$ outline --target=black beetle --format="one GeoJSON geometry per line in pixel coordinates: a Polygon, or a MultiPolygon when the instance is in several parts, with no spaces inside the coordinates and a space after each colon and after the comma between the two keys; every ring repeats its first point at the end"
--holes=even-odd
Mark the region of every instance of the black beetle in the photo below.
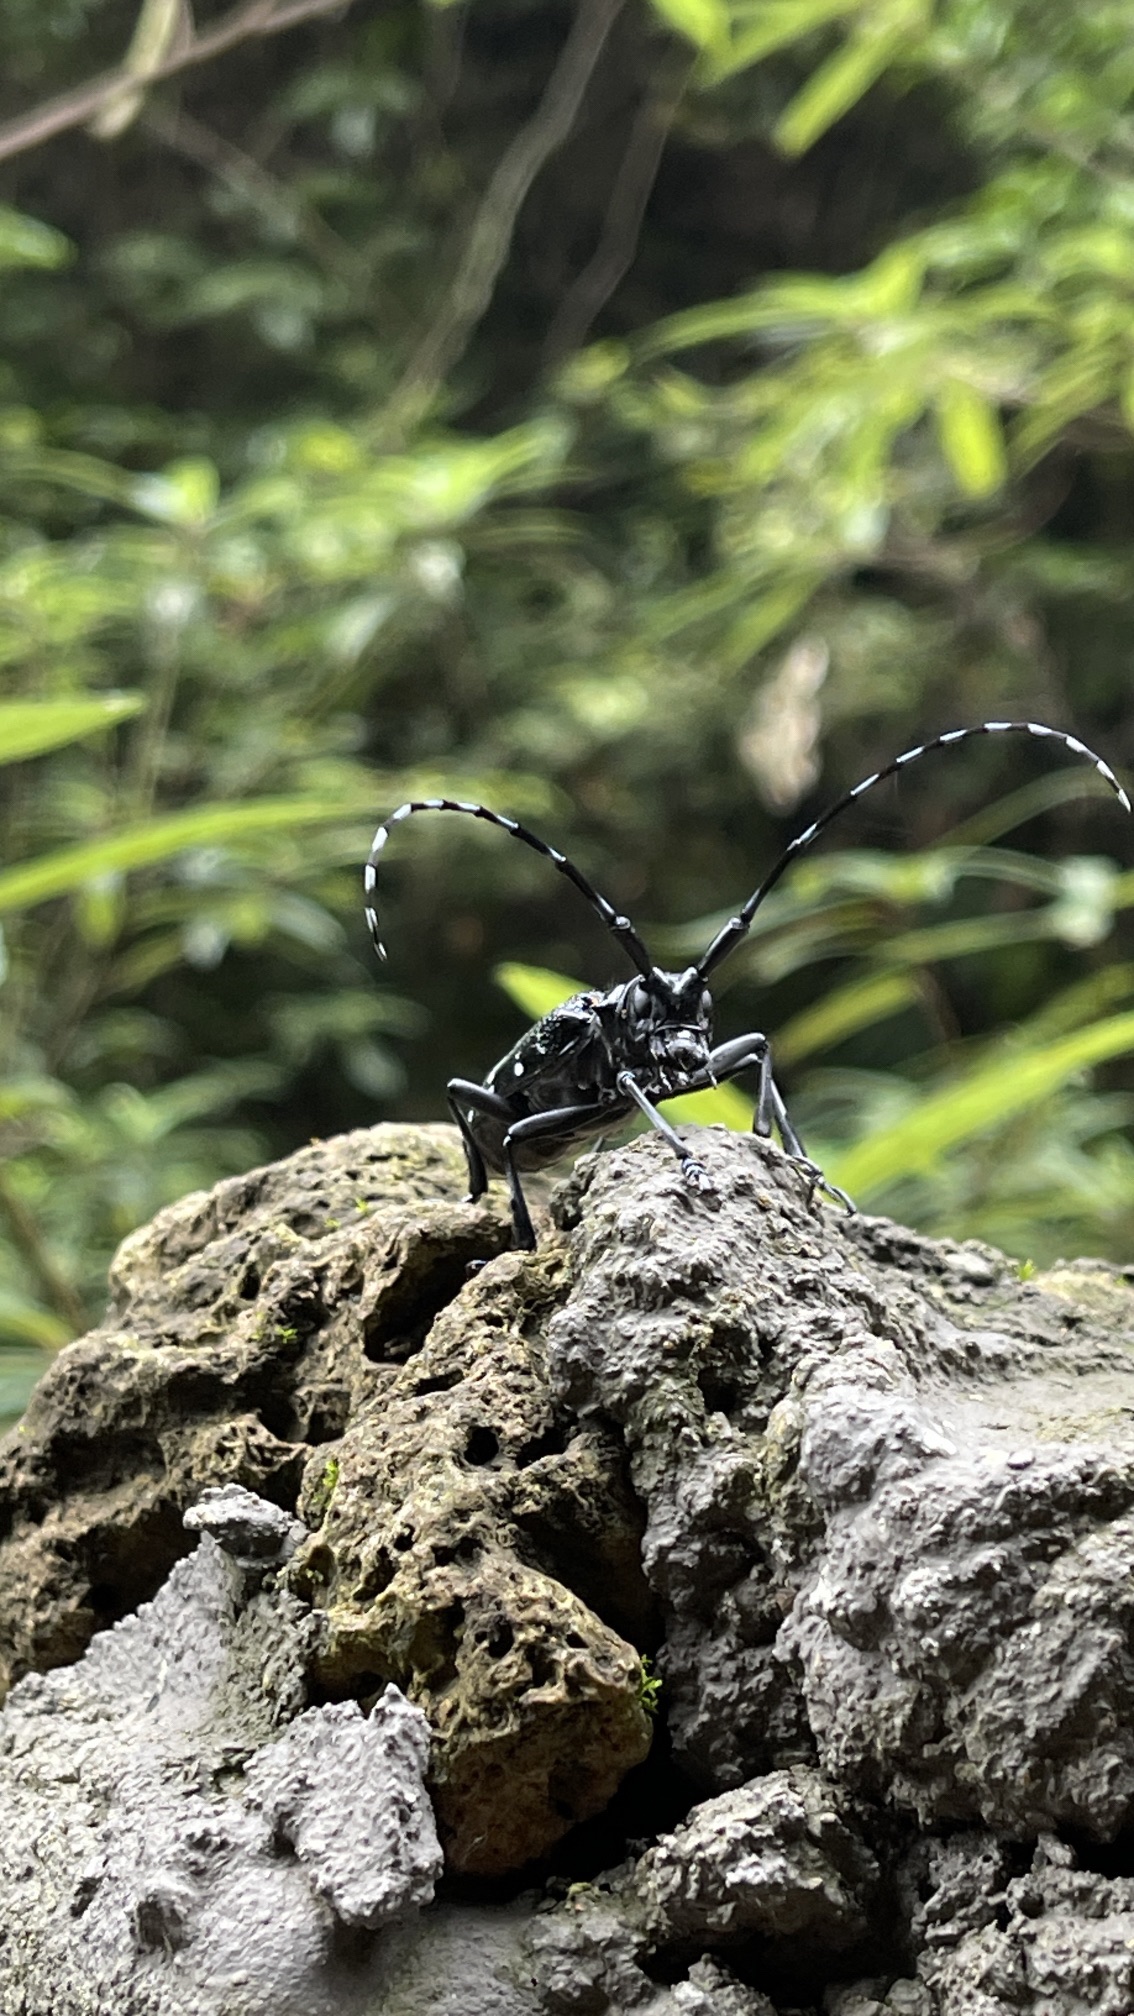
{"type": "Polygon", "coordinates": [[[617,912],[567,857],[516,821],[478,804],[439,798],[404,803],[377,830],[365,868],[366,915],[375,949],[385,959],[376,909],[377,864],[391,828],[417,811],[456,812],[489,821],[542,854],[578,888],[637,967],[637,976],[603,991],[577,993],[534,1024],[480,1084],[457,1077],[447,1083],[448,1102],[465,1144],[471,1202],[485,1192],[488,1168],[507,1175],[516,1241],[521,1248],[534,1249],[536,1239],[518,1172],[539,1168],[638,1108],[678,1156],[685,1180],[695,1191],[712,1189],[706,1172],[658,1109],[655,1102],[708,1088],[752,1068],[758,1075],[753,1131],[767,1138],[774,1124],[787,1154],[802,1165],[811,1181],[855,1208],[807,1157],[774,1079],[768,1038],[755,1031],[714,1047],[708,977],[744,937],[758,908],[792,862],[838,815],[874,786],[934,750],[980,735],[1015,732],[1053,740],[1092,763],[1129,813],[1130,801],[1108,764],[1075,737],[1042,724],[1009,720],[956,729],[906,751],[848,791],[790,843],[747,901],[694,964],[679,974],[657,968],[629,919],[617,912]]]}

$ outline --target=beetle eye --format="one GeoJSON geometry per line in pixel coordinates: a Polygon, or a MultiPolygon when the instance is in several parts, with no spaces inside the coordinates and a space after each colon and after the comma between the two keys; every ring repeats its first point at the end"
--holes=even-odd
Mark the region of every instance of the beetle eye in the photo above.
{"type": "Polygon", "coordinates": [[[650,1012],[652,1005],[651,991],[640,981],[635,983],[630,995],[629,1006],[632,1014],[638,1017],[646,1017],[650,1012]]]}
{"type": "Polygon", "coordinates": [[[707,1022],[710,1020],[713,1008],[713,1000],[710,992],[707,989],[703,991],[701,998],[701,1012],[703,1019],[707,1022]]]}

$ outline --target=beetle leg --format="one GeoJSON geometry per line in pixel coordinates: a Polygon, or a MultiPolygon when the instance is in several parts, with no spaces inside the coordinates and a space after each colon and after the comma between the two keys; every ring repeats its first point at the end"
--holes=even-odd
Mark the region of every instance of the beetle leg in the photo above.
{"type": "Polygon", "coordinates": [[[708,1173],[690,1152],[672,1127],[639,1087],[630,1071],[618,1073],[617,1088],[624,1096],[633,1100],[654,1130],[658,1132],[678,1156],[683,1176],[690,1187],[711,1194],[714,1187],[708,1173]]]}
{"type": "Polygon", "coordinates": [[[503,1158],[511,1195],[514,1225],[517,1245],[527,1250],[535,1250],[536,1239],[515,1162],[514,1150],[528,1140],[564,1133],[569,1139],[596,1119],[610,1111],[610,1101],[603,1101],[559,1108],[524,1116],[509,1127],[503,1142],[503,1158]]]}
{"type": "Polygon", "coordinates": [[[787,1154],[808,1172],[809,1180],[809,1203],[814,1199],[815,1191],[821,1189],[844,1205],[849,1214],[856,1215],[856,1206],[847,1193],[826,1178],[821,1169],[807,1156],[800,1138],[789,1118],[782,1098],[773,1080],[769,1077],[773,1115],[787,1154]]]}
{"type": "Polygon", "coordinates": [[[753,1131],[764,1138],[770,1135],[773,1116],[771,1054],[767,1036],[754,1032],[718,1045],[710,1054],[708,1071],[690,1082],[689,1090],[698,1090],[730,1079],[746,1068],[756,1067],[759,1073],[756,1106],[753,1121],[753,1131]]]}
{"type": "Polygon", "coordinates": [[[501,1096],[473,1082],[454,1077],[447,1084],[447,1097],[450,1110],[460,1132],[465,1152],[469,1181],[469,1190],[466,1202],[476,1202],[487,1189],[487,1172],[482,1154],[473,1136],[461,1103],[502,1121],[506,1127],[512,1117],[511,1110],[501,1096]]]}
{"type": "MultiPolygon", "coordinates": [[[[710,1055],[711,1079],[721,1083],[749,1067],[756,1067],[759,1073],[757,1095],[752,1130],[759,1138],[769,1138],[774,1123],[787,1155],[805,1169],[810,1179],[811,1196],[819,1187],[844,1204],[849,1212],[855,1212],[853,1201],[839,1186],[829,1182],[807,1154],[801,1138],[792,1122],[773,1076],[770,1045],[765,1035],[754,1032],[718,1046],[710,1055]]],[[[701,1089],[699,1079],[689,1089],[701,1089]]]]}

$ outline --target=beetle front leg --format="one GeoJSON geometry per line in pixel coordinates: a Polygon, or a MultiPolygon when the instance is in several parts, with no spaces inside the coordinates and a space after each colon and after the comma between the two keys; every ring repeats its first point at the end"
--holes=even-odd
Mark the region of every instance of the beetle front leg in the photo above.
{"type": "Polygon", "coordinates": [[[810,1180],[809,1202],[813,1200],[816,1189],[821,1189],[843,1204],[849,1214],[856,1215],[857,1208],[848,1193],[828,1179],[816,1163],[806,1154],[801,1140],[789,1119],[783,1099],[774,1083],[770,1078],[772,1112],[786,1152],[808,1172],[810,1180]]]}
{"type": "Polygon", "coordinates": [[[592,1102],[582,1105],[570,1106],[524,1116],[509,1127],[503,1142],[503,1158],[512,1201],[513,1219],[517,1245],[527,1250],[535,1250],[536,1239],[516,1165],[514,1151],[526,1141],[562,1133],[570,1139],[609,1112],[609,1102],[592,1102]]]}
{"type": "Polygon", "coordinates": [[[773,1113],[773,1086],[769,1040],[763,1033],[752,1032],[719,1045],[710,1053],[708,1070],[691,1082],[689,1090],[707,1089],[713,1084],[727,1081],[747,1068],[756,1068],[759,1074],[756,1104],[753,1119],[753,1131],[765,1138],[770,1135],[773,1113]]]}
{"type": "Polygon", "coordinates": [[[774,1124],[787,1155],[807,1171],[811,1182],[811,1195],[819,1187],[841,1202],[851,1214],[857,1209],[846,1192],[828,1180],[807,1154],[803,1142],[790,1117],[773,1075],[770,1045],[765,1035],[754,1032],[718,1046],[710,1055],[710,1068],[714,1081],[723,1082],[746,1068],[757,1068],[759,1076],[752,1131],[760,1138],[769,1138],[774,1124]]]}
{"type": "Polygon", "coordinates": [[[683,1177],[690,1187],[707,1194],[713,1194],[714,1187],[707,1171],[701,1163],[693,1156],[672,1127],[639,1087],[630,1071],[620,1072],[616,1082],[619,1091],[636,1104],[653,1129],[660,1134],[679,1158],[683,1177]]]}
{"type": "Polygon", "coordinates": [[[455,1078],[447,1083],[447,1099],[451,1112],[460,1132],[465,1153],[469,1180],[469,1190],[465,1202],[476,1202],[487,1189],[487,1172],[483,1157],[458,1101],[500,1121],[507,1127],[512,1118],[511,1110],[501,1096],[474,1082],[455,1078]]]}

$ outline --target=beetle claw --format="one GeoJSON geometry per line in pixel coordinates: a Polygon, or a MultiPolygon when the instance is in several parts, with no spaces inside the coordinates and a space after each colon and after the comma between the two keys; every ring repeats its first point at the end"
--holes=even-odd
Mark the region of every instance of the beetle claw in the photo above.
{"type": "Polygon", "coordinates": [[[817,1165],[806,1158],[792,1158],[797,1160],[808,1181],[807,1201],[809,1208],[814,1205],[817,1193],[821,1191],[842,1204],[849,1215],[857,1215],[857,1208],[853,1201],[845,1191],[825,1177],[824,1173],[817,1165]]]}
{"type": "Polygon", "coordinates": [[[715,1187],[709,1174],[702,1164],[692,1158],[687,1158],[681,1163],[682,1174],[686,1183],[690,1188],[707,1195],[715,1194],[715,1187]]]}

